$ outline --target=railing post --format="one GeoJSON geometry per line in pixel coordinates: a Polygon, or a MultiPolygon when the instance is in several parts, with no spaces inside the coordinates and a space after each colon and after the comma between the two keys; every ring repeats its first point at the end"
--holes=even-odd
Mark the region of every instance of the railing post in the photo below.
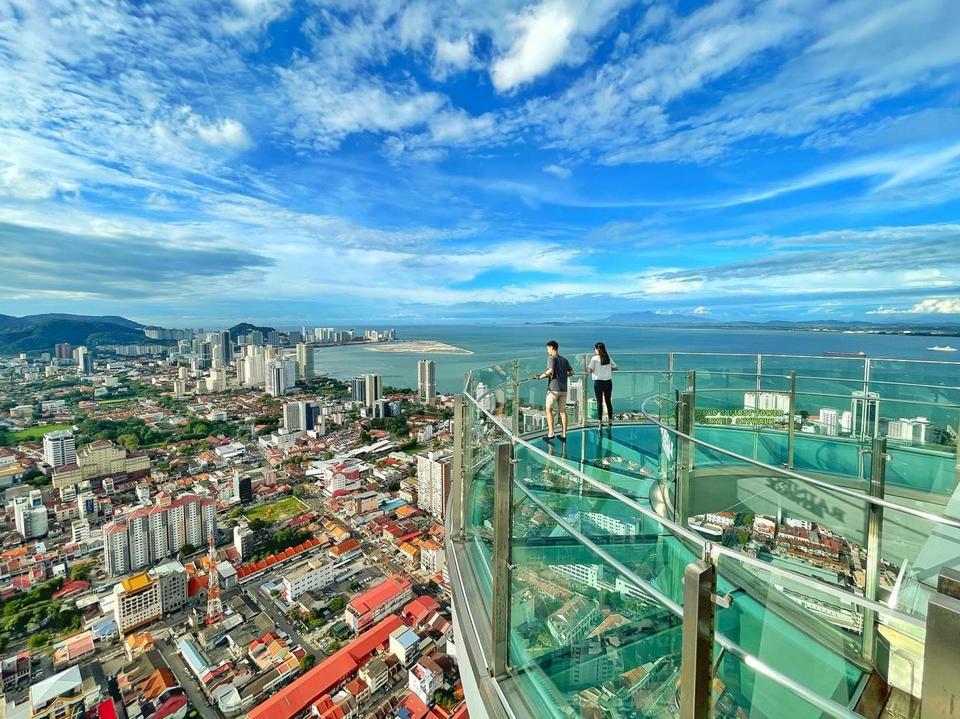
{"type": "MultiPolygon", "coordinates": [[[[876,601],[878,592],[883,518],[883,506],[871,503],[868,508],[866,555],[866,565],[864,595],[866,599],[876,601]]],[[[871,497],[883,499],[885,492],[885,477],[887,457],[887,439],[883,437],[873,438],[871,461],[871,475],[869,493],[871,497]]],[[[868,608],[863,613],[862,655],[870,662],[875,661],[876,649],[876,613],[868,608]]]]}
{"type": "Polygon", "coordinates": [[[715,620],[715,606],[713,600],[716,590],[716,570],[714,565],[701,560],[697,560],[687,565],[684,572],[680,704],[679,719],[708,719],[711,714],[710,710],[715,620]]]}
{"type": "Polygon", "coordinates": [[[513,360],[513,379],[514,395],[512,414],[513,431],[518,436],[522,435],[522,429],[520,426],[520,377],[519,360],[513,360]]]}
{"type": "MultiPolygon", "coordinates": [[[[676,494],[676,514],[675,521],[684,526],[690,515],[691,475],[694,466],[695,446],[690,438],[678,436],[677,457],[676,494]]],[[[678,433],[692,437],[694,433],[696,405],[695,400],[695,390],[689,390],[684,392],[678,392],[677,410],[678,412],[677,425],[678,433]]],[[[688,382],[688,387],[695,387],[695,378],[692,372],[688,382]]]]}
{"type": "Polygon", "coordinates": [[[453,436],[452,494],[454,499],[450,521],[451,536],[457,540],[462,540],[464,531],[465,483],[466,466],[465,461],[466,432],[467,420],[467,400],[463,394],[457,394],[454,399],[453,436]]]}
{"type": "Polygon", "coordinates": [[[960,686],[956,678],[956,669],[960,664],[960,645],[956,640],[960,633],[960,577],[952,570],[943,570],[938,581],[938,591],[932,595],[928,602],[926,620],[926,635],[923,660],[923,672],[920,708],[920,719],[960,719],[960,686]]]}
{"type": "Polygon", "coordinates": [[[495,678],[505,674],[509,662],[511,555],[512,540],[513,456],[512,445],[506,441],[497,445],[495,455],[494,493],[493,584],[492,623],[493,647],[491,673],[495,678]]]}
{"type": "Polygon", "coordinates": [[[794,466],[795,436],[796,396],[796,384],[797,376],[795,371],[791,371],[789,377],[789,406],[788,429],[787,460],[787,467],[791,470],[794,466]]]}

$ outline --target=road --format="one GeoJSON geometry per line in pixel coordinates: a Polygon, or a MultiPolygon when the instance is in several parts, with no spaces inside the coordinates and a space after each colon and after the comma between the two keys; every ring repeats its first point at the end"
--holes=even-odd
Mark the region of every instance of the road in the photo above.
{"type": "Polygon", "coordinates": [[[175,643],[168,644],[166,640],[158,640],[155,646],[171,670],[181,686],[185,691],[192,705],[204,719],[221,719],[221,715],[212,707],[208,705],[207,699],[200,690],[196,679],[185,665],[177,652],[175,643]]]}
{"type": "Polygon", "coordinates": [[[290,636],[291,640],[299,644],[319,662],[327,657],[324,652],[316,648],[302,637],[300,632],[277,608],[273,602],[261,597],[255,589],[255,583],[251,582],[243,587],[248,597],[272,618],[276,625],[290,636]]]}

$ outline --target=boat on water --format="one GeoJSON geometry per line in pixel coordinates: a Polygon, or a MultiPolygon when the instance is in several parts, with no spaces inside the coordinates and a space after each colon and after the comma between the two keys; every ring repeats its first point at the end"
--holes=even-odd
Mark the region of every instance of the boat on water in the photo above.
{"type": "Polygon", "coordinates": [[[930,351],[947,352],[955,352],[958,350],[950,345],[945,346],[941,346],[937,345],[938,346],[933,346],[926,348],[930,351]]]}

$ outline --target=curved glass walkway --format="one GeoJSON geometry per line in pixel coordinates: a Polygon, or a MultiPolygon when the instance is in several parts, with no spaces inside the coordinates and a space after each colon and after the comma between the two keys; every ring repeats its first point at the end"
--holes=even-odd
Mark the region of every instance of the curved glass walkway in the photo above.
{"type": "Polygon", "coordinates": [[[592,388],[582,374],[572,379],[567,410],[571,429],[566,442],[545,442],[544,382],[528,379],[544,368],[544,358],[521,359],[471,372],[458,403],[454,484],[448,520],[448,552],[461,665],[471,712],[505,716],[678,717],[849,717],[865,715],[872,694],[921,697],[928,602],[944,569],[960,568],[957,430],[960,425],[960,364],[837,357],[660,354],[616,356],[613,427],[598,428],[592,388]],[[704,636],[708,651],[684,643],[684,621],[704,636]],[[699,606],[691,570],[713,598],[699,606]]]}

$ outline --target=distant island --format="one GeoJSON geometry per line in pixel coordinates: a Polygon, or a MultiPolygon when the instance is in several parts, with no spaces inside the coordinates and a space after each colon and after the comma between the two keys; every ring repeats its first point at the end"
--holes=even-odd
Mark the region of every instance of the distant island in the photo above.
{"type": "Polygon", "coordinates": [[[526,323],[553,326],[587,326],[594,325],[636,327],[679,328],[685,329],[794,331],[834,333],[851,333],[943,337],[960,337],[960,324],[954,323],[932,324],[914,324],[891,322],[874,322],[829,320],[807,321],[771,320],[762,322],[754,321],[732,321],[710,320],[698,315],[666,314],[646,311],[611,315],[604,319],[563,322],[556,321],[550,322],[526,323]]]}

